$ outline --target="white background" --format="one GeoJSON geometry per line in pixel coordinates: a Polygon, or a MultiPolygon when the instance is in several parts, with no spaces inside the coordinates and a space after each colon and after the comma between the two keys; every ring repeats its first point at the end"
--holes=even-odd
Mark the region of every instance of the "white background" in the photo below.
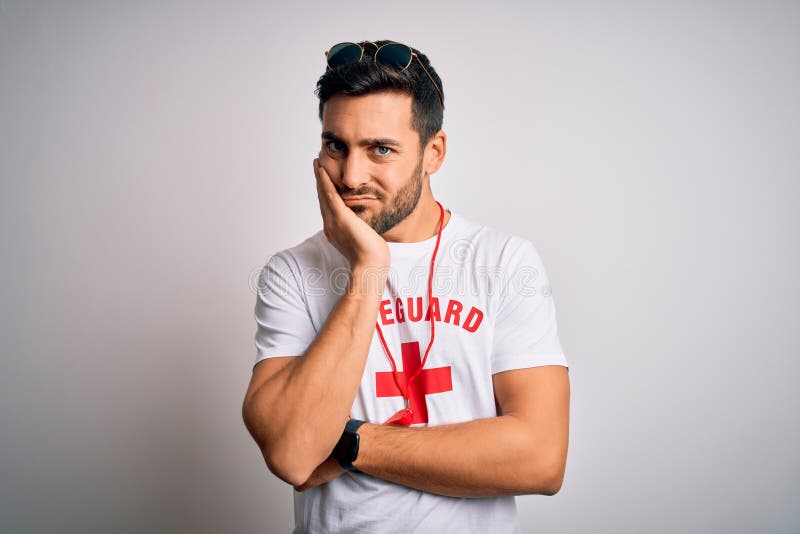
{"type": "Polygon", "coordinates": [[[798,532],[798,357],[800,138],[800,5],[796,2],[238,2],[1,2],[0,7],[0,204],[2,259],[0,395],[0,532],[232,533],[289,532],[292,524],[291,489],[268,472],[241,419],[241,403],[255,358],[252,279],[271,253],[297,243],[321,227],[311,163],[320,146],[315,83],[324,68],[323,50],[339,41],[389,39],[406,42],[426,53],[444,81],[449,156],[432,181],[435,196],[459,214],[533,240],[545,262],[557,302],[560,339],[571,365],[572,401],[570,447],[565,483],[556,497],[524,496],[517,499],[524,533],[798,532]]]}

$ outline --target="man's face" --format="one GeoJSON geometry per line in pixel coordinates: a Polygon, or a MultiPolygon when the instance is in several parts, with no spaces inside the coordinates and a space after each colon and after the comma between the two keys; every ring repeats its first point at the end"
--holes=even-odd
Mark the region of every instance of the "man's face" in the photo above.
{"type": "Polygon", "coordinates": [[[378,233],[383,234],[405,219],[417,206],[423,187],[422,154],[419,148],[419,135],[412,127],[412,95],[397,93],[380,93],[354,97],[342,95],[332,96],[324,105],[322,120],[322,145],[319,163],[325,168],[346,204],[378,233]]]}

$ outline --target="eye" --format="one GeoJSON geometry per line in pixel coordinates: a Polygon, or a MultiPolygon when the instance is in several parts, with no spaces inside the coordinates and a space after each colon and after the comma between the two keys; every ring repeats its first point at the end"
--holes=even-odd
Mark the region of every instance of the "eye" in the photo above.
{"type": "Polygon", "coordinates": [[[344,147],[342,143],[338,141],[330,141],[325,144],[325,145],[327,149],[331,152],[340,152],[344,147]]]}
{"type": "Polygon", "coordinates": [[[389,155],[392,151],[392,149],[388,147],[384,146],[378,146],[374,148],[376,148],[377,152],[378,155],[383,156],[389,155]]]}

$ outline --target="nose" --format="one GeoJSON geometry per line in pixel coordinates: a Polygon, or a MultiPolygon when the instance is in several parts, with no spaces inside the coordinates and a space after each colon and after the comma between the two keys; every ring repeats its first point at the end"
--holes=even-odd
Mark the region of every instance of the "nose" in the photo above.
{"type": "Polygon", "coordinates": [[[342,166],[342,177],[341,181],[343,186],[352,189],[358,189],[361,185],[365,184],[369,181],[368,174],[369,161],[365,158],[351,152],[343,161],[342,166]]]}

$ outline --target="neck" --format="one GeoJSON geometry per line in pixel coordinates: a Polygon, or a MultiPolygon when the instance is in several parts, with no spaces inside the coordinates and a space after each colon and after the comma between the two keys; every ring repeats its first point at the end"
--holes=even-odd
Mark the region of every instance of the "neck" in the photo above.
{"type": "MultiPolygon", "coordinates": [[[[439,229],[439,223],[441,215],[441,211],[439,206],[434,199],[432,194],[422,196],[414,211],[400,223],[382,235],[385,241],[390,242],[417,242],[426,240],[436,235],[439,229]]],[[[448,223],[451,214],[445,209],[442,228],[448,223]]]]}

